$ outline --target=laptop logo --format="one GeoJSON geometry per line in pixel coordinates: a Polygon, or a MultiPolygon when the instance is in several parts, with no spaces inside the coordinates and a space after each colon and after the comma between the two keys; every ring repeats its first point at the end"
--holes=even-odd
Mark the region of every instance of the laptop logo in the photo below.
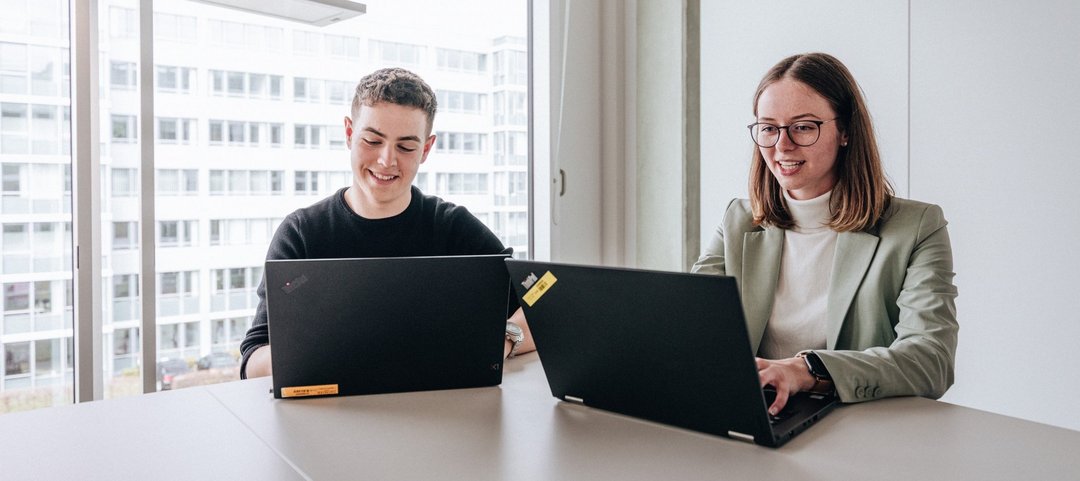
{"type": "Polygon", "coordinates": [[[538,279],[534,273],[530,272],[529,276],[520,284],[526,289],[531,288],[538,279]]]}
{"type": "Polygon", "coordinates": [[[281,289],[287,294],[291,294],[295,290],[304,284],[308,281],[307,275],[302,275],[292,280],[287,282],[281,289]]]}

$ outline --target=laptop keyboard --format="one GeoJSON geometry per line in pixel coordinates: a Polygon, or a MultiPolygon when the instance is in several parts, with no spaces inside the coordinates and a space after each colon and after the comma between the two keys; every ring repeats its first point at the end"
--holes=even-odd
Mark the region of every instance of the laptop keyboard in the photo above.
{"type": "MultiPolygon", "coordinates": [[[[787,419],[798,413],[798,409],[794,409],[789,406],[785,406],[777,415],[769,415],[770,423],[774,425],[787,419]]],[[[775,399],[776,395],[775,391],[771,389],[764,389],[763,392],[765,399],[765,403],[766,407],[770,406],[775,399]]]]}

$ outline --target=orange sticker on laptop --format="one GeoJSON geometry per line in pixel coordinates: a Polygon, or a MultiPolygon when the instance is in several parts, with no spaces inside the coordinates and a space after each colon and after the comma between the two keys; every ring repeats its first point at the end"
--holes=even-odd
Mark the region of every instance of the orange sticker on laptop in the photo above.
{"type": "Polygon", "coordinates": [[[532,286],[522,298],[530,308],[550,289],[550,288],[557,280],[555,276],[549,271],[548,271],[532,286]]]}
{"type": "Polygon", "coordinates": [[[283,387],[281,393],[282,398],[330,395],[339,394],[339,388],[337,384],[329,384],[327,385],[318,385],[294,387],[283,387]]]}

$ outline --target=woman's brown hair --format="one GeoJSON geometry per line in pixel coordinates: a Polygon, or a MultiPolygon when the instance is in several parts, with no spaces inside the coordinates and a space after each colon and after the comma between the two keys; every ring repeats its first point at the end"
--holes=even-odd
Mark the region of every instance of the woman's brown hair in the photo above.
{"type": "MultiPolygon", "coordinates": [[[[756,118],[758,101],[766,88],[785,77],[804,83],[826,99],[837,114],[837,123],[840,130],[848,135],[848,145],[840,148],[835,165],[837,181],[830,198],[831,220],[828,227],[839,232],[868,230],[881,219],[894,193],[893,189],[884,173],[873,130],[872,122],[860,89],[849,70],[836,58],[824,53],[807,53],[785,58],[768,71],[761,81],[754,96],[754,113],[756,118]]],[[[768,168],[760,150],[755,147],[750,171],[749,190],[755,225],[771,225],[787,229],[794,227],[795,223],[785,205],[782,189],[768,168]]]]}

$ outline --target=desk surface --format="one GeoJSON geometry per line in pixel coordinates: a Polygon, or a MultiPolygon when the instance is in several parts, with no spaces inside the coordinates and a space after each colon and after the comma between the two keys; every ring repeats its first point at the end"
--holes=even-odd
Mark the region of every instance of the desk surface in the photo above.
{"type": "Polygon", "coordinates": [[[841,407],[778,450],[660,425],[558,401],[550,395],[536,354],[508,361],[502,386],[462,390],[298,400],[274,400],[269,393],[270,381],[264,378],[95,403],[0,416],[0,477],[7,479],[479,479],[847,479],[1080,479],[1080,432],[1068,430],[920,398],[897,398],[841,407]]]}

